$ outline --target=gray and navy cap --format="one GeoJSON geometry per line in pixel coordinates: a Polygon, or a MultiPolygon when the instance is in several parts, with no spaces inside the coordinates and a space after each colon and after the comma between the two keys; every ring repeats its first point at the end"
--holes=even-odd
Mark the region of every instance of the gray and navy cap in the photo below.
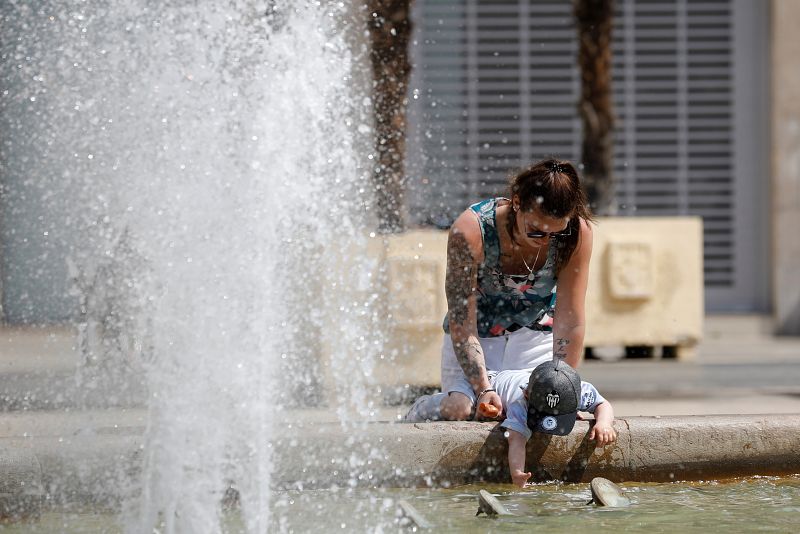
{"type": "Polygon", "coordinates": [[[577,372],[568,364],[560,360],[553,360],[541,364],[532,371],[526,391],[528,399],[527,425],[532,431],[555,435],[568,435],[572,430],[576,420],[579,406],[581,390],[581,381],[577,372]]]}

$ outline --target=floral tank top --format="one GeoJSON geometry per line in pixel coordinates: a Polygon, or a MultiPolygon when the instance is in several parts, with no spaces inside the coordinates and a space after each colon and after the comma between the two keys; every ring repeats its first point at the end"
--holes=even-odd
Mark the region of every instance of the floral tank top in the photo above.
{"type": "MultiPolygon", "coordinates": [[[[555,275],[556,244],[554,239],[550,240],[546,260],[542,268],[529,274],[519,275],[510,275],[502,273],[500,262],[500,242],[497,228],[496,211],[498,201],[508,200],[503,198],[493,198],[475,204],[469,207],[478,217],[483,239],[484,259],[478,270],[477,319],[478,337],[495,337],[504,335],[509,328],[527,327],[532,329],[550,331],[555,307],[557,281],[555,275]]],[[[443,326],[445,332],[449,334],[449,321],[446,315],[443,326]]]]}

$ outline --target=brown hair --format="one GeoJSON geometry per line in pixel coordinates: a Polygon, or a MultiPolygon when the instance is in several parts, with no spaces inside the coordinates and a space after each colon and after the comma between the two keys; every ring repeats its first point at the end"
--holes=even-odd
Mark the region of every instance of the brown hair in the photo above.
{"type": "MultiPolygon", "coordinates": [[[[558,218],[570,217],[568,228],[570,232],[569,236],[557,238],[556,275],[566,265],[577,247],[580,235],[580,220],[594,221],[589,208],[586,195],[581,185],[577,170],[570,162],[551,158],[539,161],[518,173],[510,181],[509,187],[511,199],[515,195],[519,196],[521,210],[528,211],[537,208],[549,217],[558,218]]],[[[516,214],[512,208],[509,212],[507,227],[511,239],[515,242],[516,214]]]]}

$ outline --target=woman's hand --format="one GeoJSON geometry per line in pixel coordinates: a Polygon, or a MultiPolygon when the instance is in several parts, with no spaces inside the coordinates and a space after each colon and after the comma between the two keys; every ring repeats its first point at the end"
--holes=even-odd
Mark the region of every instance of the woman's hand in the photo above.
{"type": "Polygon", "coordinates": [[[589,440],[593,439],[597,441],[597,446],[602,447],[615,441],[617,436],[612,424],[598,421],[593,426],[589,435],[589,440]]]}
{"type": "Polygon", "coordinates": [[[532,474],[531,472],[525,472],[518,469],[514,469],[511,474],[513,483],[519,487],[524,488],[527,483],[527,481],[531,478],[532,474]]]}

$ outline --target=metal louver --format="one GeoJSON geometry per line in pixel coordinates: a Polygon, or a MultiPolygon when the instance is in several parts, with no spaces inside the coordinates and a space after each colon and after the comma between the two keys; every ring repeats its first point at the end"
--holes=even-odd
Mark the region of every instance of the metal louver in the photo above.
{"type": "Polygon", "coordinates": [[[614,46],[614,73],[615,101],[619,121],[615,171],[619,179],[617,194],[621,214],[639,215],[701,215],[704,220],[704,250],[705,282],[707,286],[730,286],[733,282],[734,259],[731,232],[734,211],[733,122],[732,8],[729,0],[697,2],[635,1],[618,2],[614,46]]]}
{"type": "Polygon", "coordinates": [[[515,168],[550,154],[575,161],[580,151],[580,122],[574,110],[580,83],[573,63],[576,47],[570,2],[559,0],[530,3],[516,0],[451,2],[426,0],[415,4],[416,45],[412,51],[415,67],[412,94],[411,120],[416,130],[410,139],[409,168],[418,181],[412,201],[412,212],[421,220],[449,221],[469,203],[484,197],[502,193],[508,178],[515,168]]]}

